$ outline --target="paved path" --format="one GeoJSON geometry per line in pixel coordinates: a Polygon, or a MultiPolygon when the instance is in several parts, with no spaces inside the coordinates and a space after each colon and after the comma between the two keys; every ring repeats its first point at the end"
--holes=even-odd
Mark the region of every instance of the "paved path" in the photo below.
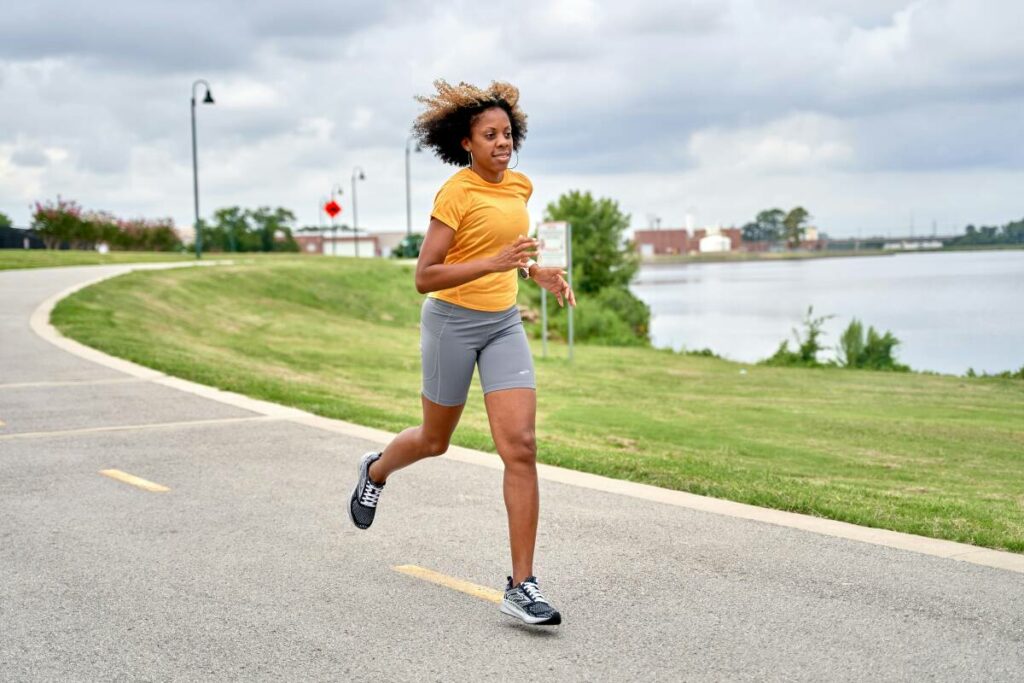
{"type": "Polygon", "coordinates": [[[348,521],[343,507],[358,456],[378,443],[317,426],[205,398],[82,360],[41,339],[29,327],[30,315],[42,301],[67,287],[119,267],[0,271],[0,680],[197,679],[440,680],[1020,680],[1024,674],[1024,574],[544,480],[537,574],[567,619],[557,630],[531,630],[499,614],[493,603],[397,572],[392,567],[410,564],[497,589],[507,572],[506,532],[498,469],[444,457],[425,462],[391,480],[374,529],[359,533],[348,521]],[[165,493],[149,492],[99,474],[114,468],[168,487],[165,493]]]}

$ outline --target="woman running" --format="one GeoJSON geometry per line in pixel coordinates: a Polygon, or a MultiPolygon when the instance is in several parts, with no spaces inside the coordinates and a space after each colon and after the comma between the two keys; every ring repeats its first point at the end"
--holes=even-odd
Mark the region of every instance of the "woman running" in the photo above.
{"type": "Polygon", "coordinates": [[[575,297],[559,268],[542,268],[532,261],[537,242],[528,238],[529,218],[526,206],[533,189],[527,176],[509,169],[512,152],[518,151],[526,133],[526,116],[518,105],[519,90],[508,83],[494,82],[485,90],[463,83],[455,87],[439,79],[434,96],[416,98],[426,106],[414,125],[414,135],[445,163],[464,167],[448,179],[437,194],[415,272],[416,289],[429,295],[422,306],[421,325],[423,425],[404,430],[381,451],[363,455],[348,510],[353,523],[362,530],[371,526],[384,484],[394,472],[423,458],[444,454],[462,413],[474,370],[478,366],[493,440],[504,465],[503,492],[508,518],[512,566],[500,611],[530,624],[553,625],[561,623],[560,614],[541,593],[532,569],[539,509],[535,432],[536,400],[534,366],[516,302],[519,278],[532,279],[555,296],[560,304],[575,305],[575,297]]]}

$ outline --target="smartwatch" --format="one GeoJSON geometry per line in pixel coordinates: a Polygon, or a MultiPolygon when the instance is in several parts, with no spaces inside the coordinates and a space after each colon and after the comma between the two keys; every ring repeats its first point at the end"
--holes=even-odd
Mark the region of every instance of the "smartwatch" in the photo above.
{"type": "Polygon", "coordinates": [[[532,266],[536,265],[536,261],[529,259],[525,267],[518,268],[521,279],[530,279],[529,271],[532,266]]]}

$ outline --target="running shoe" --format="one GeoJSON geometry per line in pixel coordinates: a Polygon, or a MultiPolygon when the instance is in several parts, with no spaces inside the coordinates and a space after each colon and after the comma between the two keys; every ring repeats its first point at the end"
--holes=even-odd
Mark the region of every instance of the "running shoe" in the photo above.
{"type": "Polygon", "coordinates": [[[515,617],[528,624],[535,625],[557,625],[561,623],[561,615],[548,601],[539,590],[536,577],[530,576],[517,586],[513,586],[512,578],[508,576],[508,581],[500,609],[502,613],[515,617]]]}
{"type": "Polygon", "coordinates": [[[373,521],[380,494],[384,488],[384,484],[377,484],[370,479],[368,472],[370,465],[382,456],[380,452],[367,452],[362,458],[359,466],[357,482],[350,499],[349,508],[349,515],[354,525],[361,529],[368,529],[373,521]]]}

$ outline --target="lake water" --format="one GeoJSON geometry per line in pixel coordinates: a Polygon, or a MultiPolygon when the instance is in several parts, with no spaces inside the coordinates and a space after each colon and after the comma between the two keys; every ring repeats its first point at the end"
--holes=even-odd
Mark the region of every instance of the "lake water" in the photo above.
{"type": "Polygon", "coordinates": [[[750,363],[772,355],[782,339],[792,339],[792,328],[799,327],[810,304],[816,314],[837,316],[826,323],[823,344],[834,349],[840,333],[854,317],[880,331],[890,330],[902,343],[896,349],[897,359],[915,369],[962,375],[969,368],[990,372],[1019,369],[1024,363],[1024,250],[903,254],[889,256],[673,265],[644,265],[631,289],[652,308],[651,336],[654,346],[693,349],[709,348],[727,358],[750,363]]]}

